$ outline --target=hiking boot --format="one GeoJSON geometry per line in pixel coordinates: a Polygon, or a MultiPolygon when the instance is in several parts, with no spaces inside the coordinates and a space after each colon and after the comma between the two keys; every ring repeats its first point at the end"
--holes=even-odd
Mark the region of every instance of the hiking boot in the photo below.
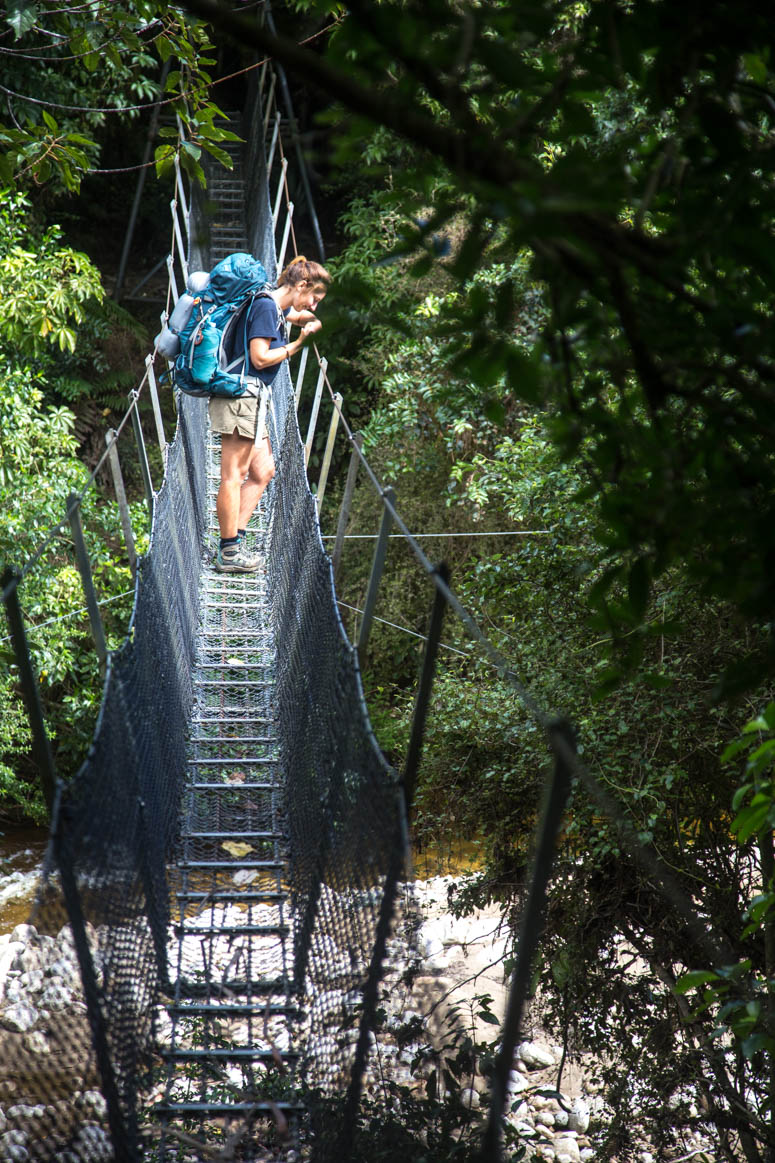
{"type": "Polygon", "coordinates": [[[251,531],[244,534],[238,534],[239,540],[239,551],[250,556],[258,555],[263,558],[264,554],[264,543],[265,539],[263,533],[258,531],[251,531]]]}
{"type": "Polygon", "coordinates": [[[214,563],[216,571],[221,572],[246,573],[254,572],[262,568],[265,559],[259,554],[250,553],[240,544],[230,552],[219,547],[214,563]]]}

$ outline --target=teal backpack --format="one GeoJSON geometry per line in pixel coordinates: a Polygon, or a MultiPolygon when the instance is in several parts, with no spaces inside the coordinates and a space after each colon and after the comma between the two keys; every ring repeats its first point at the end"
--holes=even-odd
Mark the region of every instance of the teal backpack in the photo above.
{"type": "Polygon", "coordinates": [[[247,394],[257,395],[257,379],[249,374],[247,323],[250,307],[257,296],[268,296],[268,282],[265,268],[259,260],[244,252],[237,252],[226,257],[214,267],[204,290],[194,300],[189,318],[179,332],[180,349],[174,361],[172,374],[175,386],[188,395],[237,398],[247,394]],[[227,339],[229,349],[244,352],[229,364],[224,353],[227,339]],[[242,345],[232,340],[242,330],[242,345]]]}

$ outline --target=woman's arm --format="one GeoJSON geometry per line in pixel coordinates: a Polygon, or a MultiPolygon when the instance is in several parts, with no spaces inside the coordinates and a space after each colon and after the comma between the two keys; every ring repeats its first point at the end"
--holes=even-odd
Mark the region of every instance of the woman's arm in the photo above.
{"type": "Polygon", "coordinates": [[[307,310],[298,311],[292,308],[288,310],[286,317],[288,321],[294,324],[299,325],[315,321],[319,322],[314,312],[307,310]]]}
{"type": "Polygon", "coordinates": [[[302,347],[307,338],[321,327],[320,321],[313,317],[312,321],[306,323],[302,326],[300,335],[293,341],[275,348],[270,348],[270,339],[262,337],[255,337],[250,340],[249,347],[250,361],[255,368],[261,369],[273,366],[287,360],[302,347]]]}

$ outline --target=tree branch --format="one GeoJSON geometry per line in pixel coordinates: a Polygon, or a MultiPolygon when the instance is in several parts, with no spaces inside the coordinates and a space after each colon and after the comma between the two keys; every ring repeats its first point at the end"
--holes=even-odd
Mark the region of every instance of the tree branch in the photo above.
{"type": "Polygon", "coordinates": [[[232,11],[218,0],[185,0],[184,7],[229,35],[242,45],[248,45],[270,55],[325,91],[353,112],[387,128],[444,161],[455,174],[477,185],[488,184],[503,198],[503,188],[516,181],[536,178],[540,172],[538,167],[516,158],[507,157],[492,148],[492,142],[481,133],[474,134],[443,125],[419,112],[415,103],[404,98],[394,89],[365,86],[286,36],[274,35],[255,21],[232,11]]]}

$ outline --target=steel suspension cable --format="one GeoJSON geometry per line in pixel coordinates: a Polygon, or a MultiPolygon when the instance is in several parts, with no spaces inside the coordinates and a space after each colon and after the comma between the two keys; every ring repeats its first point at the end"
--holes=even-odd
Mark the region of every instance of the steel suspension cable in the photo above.
{"type": "Polygon", "coordinates": [[[703,950],[711,963],[731,963],[732,951],[712,938],[689,897],[652,846],[642,841],[624,809],[600,784],[598,780],[580,759],[564,732],[554,729],[558,720],[543,709],[514,670],[511,663],[487,637],[438,572],[406,525],[359,446],[330,385],[317,345],[313,347],[332,402],[338,413],[351,446],[356,452],[375,490],[423,569],[458,617],[476,644],[501,677],[509,683],[525,707],[551,739],[551,750],[567,765],[572,778],[578,779],[593,800],[616,826],[621,843],[635,863],[652,878],[663,895],[682,918],[698,947],[703,950]]]}
{"type": "Polygon", "coordinates": [[[514,670],[511,663],[490,641],[439,573],[409,529],[395,506],[391,501],[364,453],[354,438],[354,434],[332,389],[321,356],[315,343],[314,350],[325,384],[352,448],[356,453],[381,501],[415,556],[419,564],[463,624],[470,635],[490,661],[515,690],[523,703],[543,729],[547,728],[552,720],[539,704],[514,670]]]}

